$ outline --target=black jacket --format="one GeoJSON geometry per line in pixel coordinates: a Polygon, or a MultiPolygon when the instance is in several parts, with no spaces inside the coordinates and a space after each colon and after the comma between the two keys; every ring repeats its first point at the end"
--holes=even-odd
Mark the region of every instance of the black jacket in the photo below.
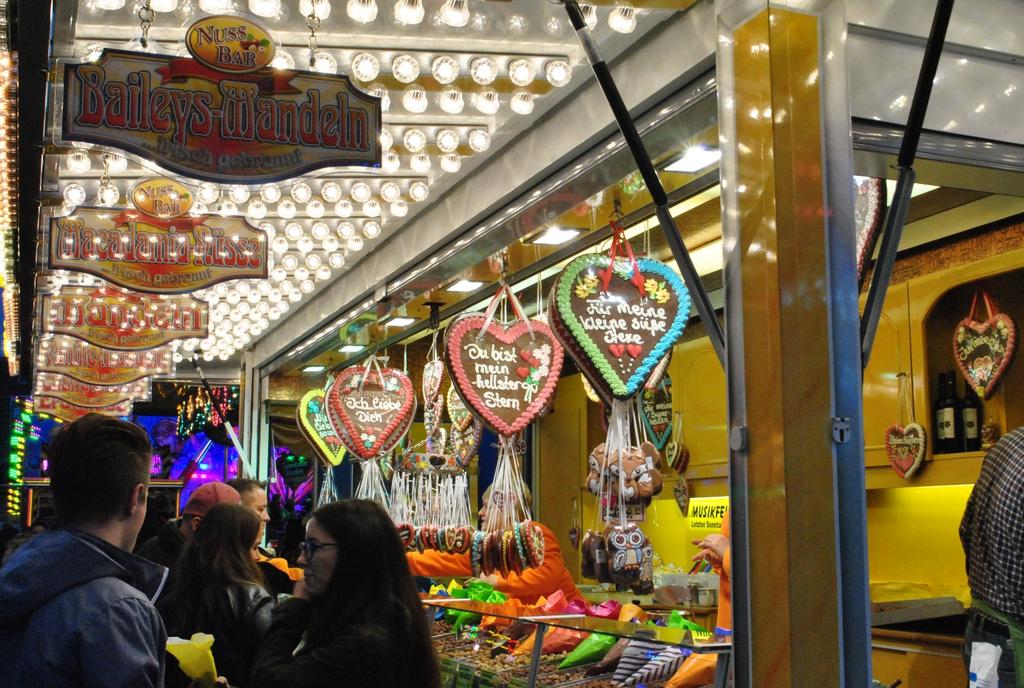
{"type": "Polygon", "coordinates": [[[204,591],[197,617],[191,624],[180,618],[180,608],[175,605],[177,601],[174,594],[158,605],[171,635],[186,638],[197,632],[212,634],[215,640],[212,649],[218,674],[227,678],[234,688],[244,688],[249,686],[248,677],[257,652],[271,623],[271,614],[277,599],[259,585],[236,586],[226,589],[212,586],[204,591]]]}
{"type": "Polygon", "coordinates": [[[136,549],[135,554],[153,562],[172,569],[185,546],[186,542],[179,528],[181,521],[179,519],[166,521],[160,528],[157,534],[146,541],[136,549]]]}

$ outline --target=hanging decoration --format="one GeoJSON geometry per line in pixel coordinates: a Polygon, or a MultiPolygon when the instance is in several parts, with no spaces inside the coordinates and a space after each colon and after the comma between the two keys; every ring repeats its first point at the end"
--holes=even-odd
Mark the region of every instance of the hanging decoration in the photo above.
{"type": "Polygon", "coordinates": [[[672,384],[671,379],[667,373],[662,376],[660,381],[653,389],[646,385],[640,395],[640,416],[646,433],[656,448],[660,451],[664,451],[672,436],[672,384]]]}
{"type": "Polygon", "coordinates": [[[690,457],[689,451],[684,441],[683,432],[683,417],[682,412],[673,412],[671,438],[666,447],[663,457],[667,465],[671,466],[679,476],[684,476],[690,457]]]}
{"type": "MultiPolygon", "coordinates": [[[[343,462],[346,452],[340,438],[331,424],[325,405],[325,394],[323,389],[315,388],[306,392],[300,400],[296,410],[297,419],[299,430],[315,450],[318,456],[327,468],[338,466],[343,462]]],[[[328,470],[328,476],[332,473],[328,470]]]]}
{"type": "Polygon", "coordinates": [[[179,438],[185,438],[202,431],[208,426],[218,427],[225,423],[228,415],[238,409],[239,397],[239,389],[237,385],[211,387],[213,398],[212,400],[203,385],[177,384],[174,389],[180,401],[177,407],[177,433],[179,438]]]}
{"type": "Polygon", "coordinates": [[[688,482],[684,476],[680,475],[673,488],[673,497],[679,508],[681,513],[685,517],[688,513],[688,509],[690,498],[690,491],[688,482]]]}
{"type": "Polygon", "coordinates": [[[906,373],[900,372],[897,377],[899,387],[898,391],[901,417],[900,424],[887,427],[884,441],[889,462],[894,471],[904,479],[910,479],[921,465],[926,453],[926,430],[915,421],[909,380],[906,373]]]}
{"type": "Polygon", "coordinates": [[[858,286],[862,283],[874,252],[880,229],[885,217],[886,205],[885,201],[886,195],[885,180],[877,178],[854,176],[855,195],[854,218],[856,234],[858,286]]]}
{"type": "Polygon", "coordinates": [[[448,435],[448,444],[462,468],[467,468],[476,454],[482,437],[483,423],[472,414],[459,396],[455,388],[452,384],[445,395],[448,412],[451,423],[448,435]]]}
{"type": "Polygon", "coordinates": [[[995,391],[1015,352],[1018,327],[1008,314],[1000,312],[987,291],[980,289],[974,295],[969,315],[956,326],[953,341],[954,357],[960,370],[967,382],[982,399],[988,400],[995,391]],[[979,295],[985,306],[988,318],[983,321],[976,319],[979,295]]]}
{"type": "Polygon", "coordinates": [[[422,373],[421,388],[424,406],[424,422],[426,434],[426,444],[428,451],[444,452],[447,439],[447,434],[442,426],[445,403],[445,397],[441,390],[444,373],[444,364],[438,353],[437,346],[437,330],[432,333],[431,344],[422,373]]]}

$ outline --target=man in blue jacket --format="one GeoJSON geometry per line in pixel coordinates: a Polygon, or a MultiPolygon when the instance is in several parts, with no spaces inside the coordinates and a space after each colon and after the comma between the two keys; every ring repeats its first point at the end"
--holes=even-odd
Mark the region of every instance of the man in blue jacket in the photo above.
{"type": "Polygon", "coordinates": [[[161,688],[164,684],[166,630],[152,602],[165,584],[167,569],[130,554],[145,517],[148,481],[153,452],[145,432],[134,424],[91,413],[64,428],[52,442],[49,454],[52,491],[60,529],[45,531],[20,548],[0,571],[0,664],[3,684],[23,688],[103,687],[108,688],[161,688]]]}

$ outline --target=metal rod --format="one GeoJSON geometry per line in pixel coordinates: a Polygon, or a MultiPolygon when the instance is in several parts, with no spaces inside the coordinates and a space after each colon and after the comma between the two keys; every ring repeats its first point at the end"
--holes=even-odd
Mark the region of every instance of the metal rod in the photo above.
{"type": "Polygon", "coordinates": [[[725,366],[725,337],[706,290],[690,258],[677,226],[667,207],[668,201],[667,195],[608,67],[601,56],[587,26],[581,10],[576,0],[565,0],[565,7],[578,38],[587,56],[599,84],[613,112],[615,119],[655,205],[656,215],[691,296],[697,311],[721,364],[725,366]]]}
{"type": "MultiPolygon", "coordinates": [[[[223,420],[226,431],[231,441],[239,456],[239,460],[243,465],[247,465],[246,456],[239,439],[227,417],[226,411],[223,415],[223,420]]],[[[193,356],[190,361],[200,377],[201,382],[209,397],[212,405],[216,405],[216,398],[210,385],[198,362],[198,356],[193,356]]],[[[219,410],[215,409],[220,414],[219,410]]]]}
{"type": "Polygon", "coordinates": [[[911,193],[916,175],[913,167],[938,65],[941,55],[955,0],[938,0],[917,83],[903,139],[897,161],[899,175],[893,204],[889,207],[883,227],[879,257],[875,265],[861,323],[862,370],[868,365],[892,271],[909,208],[911,193]]]}

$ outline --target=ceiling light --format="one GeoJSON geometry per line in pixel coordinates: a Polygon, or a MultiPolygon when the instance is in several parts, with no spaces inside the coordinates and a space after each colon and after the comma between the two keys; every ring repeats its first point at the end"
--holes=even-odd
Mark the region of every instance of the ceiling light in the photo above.
{"type": "Polygon", "coordinates": [[[97,201],[100,206],[109,207],[115,205],[120,199],[120,191],[117,186],[108,182],[99,186],[97,194],[97,201]]]}
{"type": "Polygon", "coordinates": [[[380,195],[383,200],[389,203],[398,199],[401,194],[401,189],[397,183],[389,181],[382,184],[380,188],[380,195]]]}
{"type": "MultiPolygon", "coordinates": [[[[287,254],[281,258],[281,266],[288,271],[295,271],[298,267],[298,258],[293,254],[287,254]]],[[[284,282],[281,287],[284,291],[284,282]]]]}
{"type": "Polygon", "coordinates": [[[267,184],[260,189],[260,198],[266,203],[270,204],[277,203],[280,199],[282,194],[281,193],[280,187],[275,184],[267,184]]]}
{"type": "Polygon", "coordinates": [[[634,8],[627,6],[618,6],[610,13],[608,21],[609,27],[616,32],[626,34],[631,33],[636,29],[637,23],[634,8]]]}
{"type": "Polygon", "coordinates": [[[353,252],[357,252],[362,250],[364,246],[364,239],[360,236],[355,234],[347,240],[347,249],[353,252]]]}
{"type": "Polygon", "coordinates": [[[287,240],[296,241],[303,235],[303,230],[301,225],[296,222],[290,222],[286,224],[284,232],[287,240]]]}
{"type": "Polygon", "coordinates": [[[363,52],[354,56],[351,63],[351,68],[353,76],[358,80],[365,82],[369,82],[376,78],[380,72],[380,61],[372,54],[363,52]]]}
{"type": "Polygon", "coordinates": [[[289,52],[279,49],[275,51],[275,55],[271,63],[271,67],[278,70],[290,70],[295,68],[295,61],[293,56],[289,52]]]}
{"type": "Polygon", "coordinates": [[[318,281],[325,281],[331,277],[331,268],[326,265],[322,265],[316,269],[314,277],[318,281]]]}
{"type": "Polygon", "coordinates": [[[248,5],[251,12],[256,15],[262,17],[274,17],[281,13],[281,0],[249,0],[248,5]]]}
{"type": "Polygon", "coordinates": [[[443,171],[454,174],[461,169],[461,157],[456,153],[451,153],[441,157],[440,162],[440,166],[443,171]]]}
{"type": "Polygon", "coordinates": [[[403,94],[402,99],[402,105],[408,112],[416,114],[421,114],[426,111],[429,105],[427,95],[424,89],[418,85],[414,84],[408,87],[403,94]]]}
{"type": "Polygon", "coordinates": [[[581,234],[581,230],[577,229],[563,229],[556,226],[548,228],[543,232],[532,239],[529,243],[541,245],[559,245],[568,242],[581,234]]]}
{"type": "Polygon", "coordinates": [[[342,190],[339,184],[332,181],[328,181],[321,186],[320,193],[323,200],[328,203],[337,203],[342,198],[343,194],[342,190]]]}
{"type": "Polygon", "coordinates": [[[454,59],[445,55],[435,57],[431,64],[431,71],[433,76],[437,82],[443,85],[450,84],[458,78],[459,74],[459,65],[454,59]]]}
{"type": "Polygon", "coordinates": [[[340,237],[346,240],[355,234],[355,228],[353,224],[349,222],[342,222],[338,224],[336,231],[340,237]]]}
{"type": "Polygon", "coordinates": [[[345,263],[345,258],[343,254],[335,252],[331,252],[328,257],[328,265],[333,269],[339,269],[343,267],[345,263]]]}
{"type": "Polygon", "coordinates": [[[412,171],[421,174],[427,173],[430,169],[432,164],[429,156],[423,153],[421,153],[413,156],[410,161],[410,167],[412,171]]]}
{"type": "Polygon", "coordinates": [[[321,73],[336,73],[337,69],[337,61],[335,57],[326,51],[318,51],[314,54],[312,67],[313,71],[321,73]]]}
{"type": "Polygon", "coordinates": [[[247,216],[255,220],[260,220],[266,217],[268,210],[266,205],[261,199],[254,199],[248,204],[246,212],[247,216]]]}
{"type": "Polygon", "coordinates": [[[402,83],[408,84],[416,80],[420,73],[420,64],[414,57],[408,54],[402,54],[395,57],[392,61],[392,73],[395,79],[402,83]]]}
{"type": "Polygon", "coordinates": [[[361,351],[365,348],[363,346],[354,344],[348,344],[341,346],[338,351],[342,353],[356,353],[361,351]]]}
{"type": "Polygon", "coordinates": [[[718,148],[714,148],[701,145],[688,146],[683,155],[664,168],[667,172],[688,173],[694,173],[717,163],[721,157],[721,152],[718,148]]]}
{"type": "Polygon", "coordinates": [[[367,87],[367,92],[372,95],[381,99],[381,111],[385,113],[389,112],[390,108],[390,96],[386,87],[379,83],[375,82],[367,87]]]}
{"type": "Polygon", "coordinates": [[[322,365],[311,365],[301,369],[303,373],[319,373],[325,371],[326,367],[322,365]]]}
{"type": "Polygon", "coordinates": [[[300,0],[299,5],[299,10],[303,17],[307,17],[315,12],[316,16],[322,20],[330,16],[331,8],[329,0],[300,0]]]}
{"type": "Polygon", "coordinates": [[[312,238],[307,235],[303,235],[298,240],[296,244],[297,248],[301,253],[306,254],[313,250],[315,244],[312,238]]]}
{"type": "Polygon", "coordinates": [[[545,33],[552,36],[559,36],[563,31],[562,23],[557,17],[551,16],[545,22],[543,28],[545,33]]]}
{"type": "Polygon", "coordinates": [[[382,149],[386,150],[390,149],[393,145],[393,136],[391,132],[387,128],[382,128],[379,135],[379,139],[382,149]]]}
{"type": "Polygon", "coordinates": [[[103,10],[117,10],[123,8],[125,4],[125,0],[95,0],[95,8],[103,10]]]}
{"type": "Polygon", "coordinates": [[[323,217],[326,211],[326,208],[321,200],[317,199],[313,199],[306,204],[306,214],[310,217],[316,219],[323,217]]]}
{"type": "Polygon", "coordinates": [[[67,156],[65,162],[68,170],[74,173],[79,174],[86,172],[91,168],[91,161],[88,154],[83,151],[74,151],[67,156]]]}
{"type": "Polygon", "coordinates": [[[429,197],[429,186],[424,182],[418,181],[412,183],[409,188],[409,195],[411,199],[417,202],[423,202],[429,197]]]}
{"type": "Polygon", "coordinates": [[[408,204],[403,199],[397,199],[390,204],[390,211],[393,217],[405,217],[408,213],[408,204]]]}
{"type": "Polygon", "coordinates": [[[506,21],[506,25],[509,31],[513,33],[520,34],[525,32],[529,26],[529,22],[527,18],[520,14],[511,14],[506,21]]]}
{"type": "Polygon", "coordinates": [[[534,109],[534,97],[532,93],[524,91],[519,91],[514,95],[510,101],[510,108],[514,112],[521,115],[528,115],[532,113],[534,109]]]}
{"type": "Polygon", "coordinates": [[[330,234],[330,226],[326,223],[321,221],[313,223],[310,231],[312,238],[318,241],[324,241],[330,234]]]}
{"type": "Polygon", "coordinates": [[[532,83],[536,75],[536,69],[531,61],[524,59],[517,59],[509,63],[508,70],[510,79],[516,86],[525,87],[532,83]]]}
{"type": "Polygon", "coordinates": [[[71,183],[66,186],[63,192],[63,198],[68,205],[75,206],[81,205],[86,200],[86,192],[83,186],[77,183],[71,183]]]}
{"type": "Polygon", "coordinates": [[[379,217],[382,211],[380,203],[376,199],[372,199],[363,204],[362,211],[365,216],[370,217],[379,217]]]}
{"type": "Polygon", "coordinates": [[[278,214],[281,218],[288,219],[294,218],[297,212],[297,208],[294,202],[288,199],[284,199],[278,204],[277,209],[278,214]]]}
{"type": "Polygon", "coordinates": [[[293,200],[297,203],[308,203],[312,197],[312,191],[309,185],[304,182],[299,182],[291,187],[290,194],[293,200]]]}
{"type": "Polygon", "coordinates": [[[470,13],[468,7],[468,0],[446,0],[440,11],[440,18],[443,23],[451,27],[458,28],[464,27],[469,23],[470,13]]]}
{"type": "Polygon", "coordinates": [[[339,243],[337,237],[332,234],[330,234],[324,238],[321,245],[324,251],[328,252],[328,253],[336,251],[338,249],[339,243]]]}
{"type": "Polygon", "coordinates": [[[388,173],[395,173],[400,169],[401,163],[399,156],[393,150],[389,150],[382,158],[382,169],[388,173]]]}
{"type": "Polygon", "coordinates": [[[460,138],[458,134],[455,130],[446,128],[438,130],[435,135],[435,141],[438,148],[445,153],[451,153],[457,150],[460,143],[460,138]]]}
{"type": "Polygon", "coordinates": [[[572,75],[572,70],[570,64],[564,60],[549,60],[545,66],[545,75],[549,83],[556,87],[563,87],[570,82],[572,75]]]}
{"type": "Polygon", "coordinates": [[[368,239],[374,239],[380,236],[381,230],[380,224],[376,222],[365,222],[362,228],[363,235],[368,239]]]}
{"type": "Polygon", "coordinates": [[[473,151],[478,153],[487,151],[491,144],[491,136],[485,129],[474,129],[469,131],[467,139],[470,146],[473,151]]]}
{"type": "Polygon", "coordinates": [[[368,184],[364,182],[355,182],[350,189],[350,195],[353,200],[359,203],[364,203],[370,199],[372,195],[372,191],[368,184]]]}
{"type": "Polygon", "coordinates": [[[305,258],[305,263],[307,268],[311,270],[317,270],[322,264],[322,259],[320,255],[316,253],[309,253],[305,258]]]}
{"type": "Polygon", "coordinates": [[[357,22],[365,24],[374,21],[378,14],[378,8],[375,0],[348,0],[347,7],[347,13],[351,19],[357,22]]]}
{"type": "Polygon", "coordinates": [[[354,208],[349,200],[344,199],[337,202],[334,209],[335,213],[338,217],[345,218],[351,217],[354,212],[354,208]]]}
{"type": "Polygon", "coordinates": [[[390,318],[383,323],[385,327],[406,327],[416,322],[415,318],[403,316],[395,316],[390,318]]]}
{"type": "Polygon", "coordinates": [[[420,24],[423,20],[425,15],[425,11],[421,0],[398,0],[394,8],[394,16],[396,21],[403,24],[410,25],[420,24]]]}
{"type": "Polygon", "coordinates": [[[497,113],[500,108],[500,98],[497,92],[492,88],[485,88],[473,94],[472,98],[473,106],[481,113],[487,115],[493,115],[497,113]]]}
{"type": "Polygon", "coordinates": [[[409,152],[416,153],[422,152],[426,145],[427,139],[423,131],[419,129],[412,128],[405,131],[403,135],[403,145],[409,152]]]}
{"type": "Polygon", "coordinates": [[[315,285],[313,281],[307,278],[300,282],[299,288],[302,293],[308,294],[313,292],[315,288],[315,285]]]}
{"type": "Polygon", "coordinates": [[[208,183],[200,184],[198,191],[198,200],[207,205],[210,205],[216,202],[220,196],[220,191],[218,187],[208,183]]]}
{"type": "Polygon", "coordinates": [[[231,200],[237,204],[246,203],[250,197],[250,192],[245,186],[236,185],[229,188],[229,196],[231,200]]]}
{"type": "Polygon", "coordinates": [[[464,109],[464,98],[462,92],[457,88],[449,86],[444,89],[438,100],[439,105],[443,111],[449,114],[460,114],[464,109]]]}
{"type": "Polygon", "coordinates": [[[465,293],[472,292],[480,288],[485,283],[466,279],[461,279],[456,282],[448,286],[446,290],[450,292],[456,292],[465,293]]]}
{"type": "Polygon", "coordinates": [[[178,6],[178,0],[150,0],[150,8],[156,12],[172,12],[176,10],[178,6]]]}
{"type": "Polygon", "coordinates": [[[598,20],[597,12],[595,5],[585,4],[581,4],[580,8],[587,26],[591,30],[595,30],[598,20]]]}
{"type": "Polygon", "coordinates": [[[492,83],[496,80],[498,73],[497,65],[494,60],[488,57],[479,57],[472,60],[470,64],[470,75],[475,82],[481,85],[488,85],[492,83]]]}

